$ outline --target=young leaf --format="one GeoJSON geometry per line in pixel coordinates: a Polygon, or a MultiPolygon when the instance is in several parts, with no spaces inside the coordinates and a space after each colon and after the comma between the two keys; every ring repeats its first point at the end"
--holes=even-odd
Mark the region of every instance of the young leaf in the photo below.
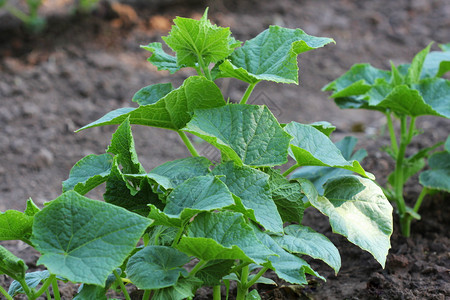
{"type": "Polygon", "coordinates": [[[4,247],[0,245],[0,274],[5,274],[14,279],[19,281],[25,278],[25,273],[28,268],[24,261],[16,256],[4,247]]]}
{"type": "Polygon", "coordinates": [[[276,256],[271,256],[269,259],[273,267],[273,269],[280,278],[294,284],[304,285],[308,284],[305,274],[306,273],[310,274],[325,280],[324,278],[314,271],[311,267],[305,260],[286,251],[277,244],[271,236],[263,232],[254,226],[253,226],[256,234],[259,240],[268,248],[272,251],[278,255],[276,256]]]}
{"type": "Polygon", "coordinates": [[[189,257],[185,254],[173,248],[164,246],[149,246],[144,248],[132,256],[128,261],[125,272],[130,280],[140,289],[146,290],[149,289],[159,289],[175,285],[179,278],[182,274],[187,275],[187,271],[182,266],[190,261],[189,257]]]}
{"type": "MultiPolygon", "coordinates": [[[[38,286],[41,282],[42,281],[46,279],[50,276],[50,273],[46,270],[42,271],[38,271],[25,274],[25,281],[29,288],[34,288],[38,286]]],[[[14,280],[11,284],[8,290],[8,294],[12,297],[14,297],[18,294],[23,294],[25,293],[21,285],[18,281],[14,280]]]]}
{"type": "Polygon", "coordinates": [[[129,117],[131,124],[150,126],[176,130],[183,128],[190,119],[194,109],[219,107],[225,105],[225,101],[220,90],[215,83],[201,76],[192,76],[185,80],[183,85],[169,93],[154,104],[144,105],[137,108],[120,108],[109,113],[97,120],[79,129],[78,131],[93,127],[120,124],[129,117]]]}
{"type": "Polygon", "coordinates": [[[266,230],[279,233],[283,231],[282,220],[275,204],[271,196],[271,192],[269,182],[269,176],[265,173],[247,166],[238,166],[232,162],[227,162],[217,166],[213,171],[213,175],[225,175],[219,178],[227,185],[229,190],[241,200],[245,208],[253,210],[254,215],[249,217],[263,226],[266,230]]]}
{"type": "Polygon", "coordinates": [[[139,162],[135,148],[132,134],[130,124],[129,117],[124,120],[113,135],[111,141],[111,143],[106,151],[112,153],[116,155],[117,161],[123,167],[123,173],[132,174],[140,174],[145,173],[143,166],[139,162]]]}
{"type": "Polygon", "coordinates": [[[158,70],[168,70],[172,74],[176,72],[186,66],[177,64],[177,57],[167,54],[162,48],[162,44],[158,42],[148,44],[147,46],[142,46],[140,47],[146,50],[152,52],[152,54],[148,61],[157,67],[158,70]]]}
{"type": "Polygon", "coordinates": [[[211,166],[211,162],[207,158],[203,157],[189,157],[185,158],[171,161],[163,164],[155,168],[149,172],[149,175],[159,175],[167,177],[171,180],[174,187],[178,186],[180,184],[191,177],[202,176],[208,175],[210,172],[209,167],[211,166]]]}
{"type": "Polygon", "coordinates": [[[320,259],[326,263],[332,268],[334,269],[336,276],[341,266],[341,260],[338,249],[334,245],[327,237],[306,226],[298,225],[290,225],[284,228],[285,234],[282,236],[275,236],[274,239],[280,246],[290,252],[302,254],[310,256],[316,259],[320,259]]]}
{"type": "Polygon", "coordinates": [[[273,166],[280,165],[287,162],[287,151],[289,142],[291,138],[281,127],[279,123],[266,106],[260,106],[240,104],[233,104],[211,109],[196,110],[193,118],[186,126],[183,130],[198,136],[220,149],[225,156],[231,159],[240,165],[245,164],[251,166],[273,166]]]}
{"type": "Polygon", "coordinates": [[[343,235],[351,242],[363,249],[371,253],[378,262],[384,267],[388,251],[390,247],[390,237],[392,233],[392,207],[379,186],[370,180],[356,176],[349,175],[330,179],[324,186],[325,191],[323,196],[319,196],[309,193],[308,198],[311,204],[325,215],[329,217],[333,232],[343,235]]]}
{"type": "Polygon", "coordinates": [[[421,74],[425,59],[429,52],[432,44],[430,43],[427,47],[418,53],[416,55],[413,59],[411,64],[408,70],[407,76],[406,76],[405,80],[407,84],[414,84],[419,82],[420,78],[420,74],[421,74]]]}
{"type": "Polygon", "coordinates": [[[331,141],[328,137],[318,130],[311,126],[293,122],[292,122],[285,126],[284,130],[295,138],[291,142],[289,154],[296,160],[298,165],[303,166],[321,166],[341,168],[355,172],[369,178],[374,178],[372,174],[366,173],[357,160],[348,161],[344,158],[339,150],[331,141]]]}
{"type": "Polygon", "coordinates": [[[303,197],[300,186],[298,182],[291,182],[284,177],[280,174],[279,170],[271,169],[271,168],[266,171],[270,176],[269,180],[269,184],[271,189],[272,198],[276,205],[283,222],[292,222],[301,223],[303,216],[304,209],[304,205],[302,199],[303,197]]]}
{"type": "Polygon", "coordinates": [[[132,101],[136,102],[140,105],[147,105],[156,103],[158,100],[164,97],[173,90],[172,84],[170,83],[162,83],[160,84],[155,84],[147,86],[141,89],[133,96],[132,101]]]}
{"type": "Polygon", "coordinates": [[[31,198],[30,198],[28,199],[27,200],[26,209],[24,210],[24,214],[28,216],[33,216],[40,211],[39,207],[35,204],[31,198]]]}
{"type": "Polygon", "coordinates": [[[423,172],[419,175],[419,180],[422,185],[430,189],[432,189],[449,192],[450,194],[450,153],[449,150],[435,153],[429,158],[428,163],[431,169],[423,172]]]}
{"type": "MultiPolygon", "coordinates": [[[[338,168],[315,166],[304,166],[294,171],[290,177],[292,179],[301,178],[305,178],[309,180],[314,183],[314,185],[319,193],[323,194],[323,184],[331,178],[336,177],[343,175],[350,175],[352,171],[344,169],[338,168]]],[[[357,160],[355,161],[361,162],[367,155],[367,151],[363,149],[360,149],[353,154],[352,154],[355,146],[357,142],[357,139],[353,137],[348,136],[335,143],[335,145],[339,150],[344,158],[348,161],[357,160]]]]}
{"type": "Polygon", "coordinates": [[[83,195],[102,183],[106,181],[111,170],[112,160],[113,160],[111,155],[107,153],[100,155],[89,155],[83,158],[75,164],[70,171],[69,178],[62,182],[63,192],[73,190],[83,195]]]}
{"type": "Polygon", "coordinates": [[[82,282],[87,284],[104,285],[108,276],[113,270],[121,265],[133,249],[145,230],[150,224],[150,220],[144,218],[119,207],[106,203],[89,199],[73,191],[69,191],[49,203],[46,207],[36,214],[33,226],[33,235],[31,239],[36,249],[43,254],[38,261],[38,264],[44,264],[52,274],[60,275],[73,282],[82,282]]]}
{"type": "Polygon", "coordinates": [[[312,126],[320,131],[324,134],[329,137],[330,136],[332,132],[336,130],[336,127],[330,123],[325,121],[318,121],[320,122],[315,122],[308,125],[312,126]]]}
{"type": "Polygon", "coordinates": [[[30,237],[32,232],[33,216],[29,216],[19,211],[13,210],[8,210],[4,212],[0,212],[0,240],[26,240],[30,237]]]}
{"type": "Polygon", "coordinates": [[[231,259],[238,259],[249,262],[254,262],[258,264],[266,264],[269,256],[276,255],[264,246],[257,238],[253,230],[247,223],[242,214],[231,212],[224,212],[216,213],[206,212],[198,215],[189,226],[187,236],[182,238],[177,246],[178,249],[188,254],[204,260],[231,259]]]}
{"type": "Polygon", "coordinates": [[[229,28],[225,28],[214,25],[207,19],[207,9],[201,20],[197,20],[186,18],[177,17],[174,21],[174,25],[168,36],[162,38],[173,51],[176,52],[177,66],[184,65],[194,67],[199,62],[207,66],[211,63],[215,63],[224,59],[229,56],[238,45],[231,36],[231,32],[229,28]]]}
{"type": "Polygon", "coordinates": [[[298,84],[298,74],[297,55],[307,51],[322,47],[334,41],[333,39],[320,37],[310,36],[300,29],[290,29],[277,26],[270,26],[270,28],[264,31],[254,38],[246,42],[244,46],[235,50],[228,59],[219,66],[220,70],[219,77],[233,77],[252,84],[265,80],[283,83],[294,83],[298,84]]]}

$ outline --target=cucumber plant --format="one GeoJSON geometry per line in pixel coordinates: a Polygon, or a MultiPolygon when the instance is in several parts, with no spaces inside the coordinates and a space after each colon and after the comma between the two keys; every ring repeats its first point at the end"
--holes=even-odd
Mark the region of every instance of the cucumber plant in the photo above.
{"type": "Polygon", "coordinates": [[[8,292],[3,287],[0,291],[8,300],[18,293],[26,293],[29,299],[35,299],[52,288],[55,298],[59,299],[57,280],[64,280],[82,284],[75,299],[105,299],[107,289],[121,289],[126,299],[131,299],[125,286],[132,284],[143,291],[142,299],[192,299],[200,286],[213,286],[213,299],[221,299],[221,285],[229,294],[231,280],[237,282],[236,299],[258,299],[258,291],[249,289],[256,283],[274,283],[262,275],[272,269],[280,278],[293,284],[307,285],[307,274],[325,279],[302,258],[304,254],[323,261],[337,273],[341,266],[341,259],[337,248],[326,236],[301,223],[305,207],[312,207],[329,217],[333,231],[370,253],[384,267],[392,233],[392,207],[380,188],[372,181],[373,175],[365,171],[356,160],[347,160],[328,137],[335,128],[328,123],[303,124],[295,122],[281,125],[266,106],[246,104],[254,87],[262,81],[298,84],[297,55],[335,42],[329,38],[311,36],[301,30],[272,26],[244,44],[232,37],[230,29],[210,24],[206,12],[200,20],[177,17],[171,31],[163,40],[175,52],[175,56],[164,51],[161,43],[151,43],[143,48],[151,52],[149,61],[160,69],[174,73],[183,68],[194,68],[199,75],[189,77],[176,89],[169,83],[149,85],[139,90],[132,99],[139,106],[116,109],[79,130],[108,125],[118,125],[105,154],[86,156],[76,163],[63,183],[63,194],[40,209],[30,199],[24,212],[10,210],[0,214],[0,240],[23,240],[42,254],[37,262],[48,270],[26,273],[27,265],[4,247],[0,248],[0,272],[15,279],[8,292]],[[168,129],[177,132],[192,156],[166,162],[149,171],[139,162],[131,129],[132,124],[168,129]],[[351,173],[329,178],[319,193],[311,181],[305,178],[286,179],[295,168],[309,165],[345,169],[351,173]],[[238,103],[225,99],[214,80],[225,77],[232,77],[246,82],[249,86],[238,103]],[[221,158],[217,163],[199,155],[191,140],[192,135],[199,137],[220,150],[221,158]],[[106,183],[104,202],[90,199],[83,195],[101,184],[106,183]],[[288,155],[295,160],[294,165],[282,173],[280,167],[288,163],[288,155]]]}
{"type": "Polygon", "coordinates": [[[384,150],[395,160],[395,170],[389,175],[387,186],[384,191],[388,199],[396,203],[397,211],[400,219],[401,231],[404,236],[410,236],[410,228],[412,219],[420,219],[418,212],[424,198],[427,194],[437,191],[450,192],[450,142],[448,138],[443,151],[433,153],[444,141],[430,147],[420,149],[408,156],[406,154],[413,137],[422,132],[416,126],[416,117],[428,115],[450,119],[450,80],[443,78],[444,74],[450,70],[450,44],[440,45],[442,51],[430,51],[431,44],[416,55],[410,64],[403,64],[396,67],[392,62],[390,71],[378,69],[368,64],[356,64],[342,76],[325,86],[323,90],[333,92],[331,96],[340,108],[363,109],[378,111],[385,114],[390,137],[390,146],[384,150]],[[404,186],[409,179],[426,167],[427,157],[430,169],[420,173],[419,181],[423,189],[412,207],[407,206],[404,197],[404,186]],[[399,122],[399,129],[395,130],[394,121],[399,122]]]}

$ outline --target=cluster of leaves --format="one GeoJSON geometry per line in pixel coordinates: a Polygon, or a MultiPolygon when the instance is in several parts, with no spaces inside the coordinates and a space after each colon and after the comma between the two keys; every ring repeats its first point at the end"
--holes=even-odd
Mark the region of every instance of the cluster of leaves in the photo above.
{"type": "Polygon", "coordinates": [[[170,83],[150,85],[138,91],[133,98],[139,107],[121,108],[111,112],[80,130],[102,125],[119,125],[105,154],[84,156],[72,169],[69,178],[63,182],[63,194],[40,210],[29,200],[26,212],[10,211],[0,214],[0,240],[23,240],[41,253],[38,263],[44,265],[48,271],[27,273],[25,263],[2,247],[0,254],[0,271],[15,279],[8,292],[0,290],[9,299],[17,293],[26,293],[30,299],[35,299],[52,285],[56,299],[57,279],[83,283],[75,299],[106,299],[105,292],[111,288],[120,288],[129,300],[125,284],[132,284],[144,291],[143,299],[177,299],[192,298],[199,286],[213,286],[214,299],[220,299],[221,284],[230,289],[230,281],[237,281],[237,299],[259,299],[256,289],[248,293],[254,283],[274,283],[261,275],[270,269],[289,283],[307,285],[306,273],[323,279],[300,255],[306,255],[323,261],[337,272],[342,264],[338,250],[327,237],[302,224],[304,208],[311,206],[327,216],[334,231],[368,252],[384,267],[392,230],[392,207],[381,190],[356,160],[346,160],[338,146],[352,152],[354,140],[350,139],[337,146],[328,137],[335,128],[327,122],[306,125],[295,122],[281,125],[266,106],[245,104],[256,84],[264,80],[285,83],[298,83],[297,55],[333,42],[331,38],[312,37],[299,29],[290,29],[272,26],[243,45],[232,37],[229,29],[211,24],[205,13],[200,21],[177,17],[169,36],[162,38],[177,56],[166,53],[159,42],[143,47],[153,53],[148,60],[159,68],[173,73],[182,68],[191,67],[198,71],[198,76],[188,77],[180,87],[174,89],[170,83]],[[167,162],[147,172],[139,161],[131,129],[132,124],[157,127],[177,131],[193,156],[167,162]],[[301,177],[291,180],[285,178],[299,166],[317,166],[350,172],[328,177],[319,191],[311,180],[301,177]],[[214,80],[223,77],[233,77],[247,82],[249,86],[239,103],[226,102],[214,80]],[[214,163],[198,154],[186,133],[200,137],[221,151],[221,161],[214,163]],[[86,198],[84,194],[103,183],[107,184],[103,202],[86,198]],[[288,162],[289,155],[296,163],[282,174],[278,168],[288,162]]]}
{"type": "MultiPolygon", "coordinates": [[[[26,0],[27,12],[23,11],[14,5],[8,3],[8,0],[0,0],[0,9],[3,9],[7,11],[12,15],[22,21],[26,28],[32,32],[41,32],[45,28],[46,24],[46,19],[39,15],[39,9],[44,1],[40,0],[26,0]]],[[[99,0],[79,0],[77,6],[76,10],[82,13],[87,13],[92,11],[98,4],[99,0]]]]}
{"type": "Polygon", "coordinates": [[[440,45],[442,51],[430,51],[431,44],[416,55],[410,64],[403,64],[396,67],[392,62],[390,71],[377,69],[368,64],[356,64],[346,73],[339,78],[325,86],[324,90],[334,92],[331,96],[340,108],[365,109],[382,112],[386,117],[390,135],[391,145],[386,150],[395,161],[395,169],[388,178],[388,185],[384,191],[389,200],[396,202],[403,235],[410,236],[410,224],[412,219],[420,219],[418,212],[424,196],[436,190],[450,192],[450,156],[448,155],[449,139],[447,139],[445,151],[432,154],[433,151],[445,142],[441,142],[431,147],[420,149],[410,157],[405,156],[406,151],[414,136],[420,133],[415,124],[416,118],[425,115],[450,118],[450,81],[442,77],[450,70],[450,44],[440,45]],[[408,179],[422,170],[426,165],[427,157],[431,169],[420,173],[420,179],[423,189],[413,208],[407,206],[404,199],[403,188],[408,179]],[[400,126],[396,134],[393,120],[399,120],[400,126]]]}

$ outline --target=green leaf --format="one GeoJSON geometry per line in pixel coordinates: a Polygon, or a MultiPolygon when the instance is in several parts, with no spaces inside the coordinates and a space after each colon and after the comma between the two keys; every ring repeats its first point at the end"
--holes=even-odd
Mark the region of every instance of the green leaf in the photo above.
{"type": "Polygon", "coordinates": [[[200,280],[194,277],[189,277],[187,278],[181,277],[174,286],[169,287],[156,290],[152,296],[152,300],[168,300],[166,299],[175,300],[182,300],[187,298],[194,297],[193,291],[197,290],[197,289],[202,283],[200,280]]]}
{"type": "Polygon", "coordinates": [[[33,217],[25,214],[19,211],[13,210],[8,210],[4,212],[0,212],[0,240],[19,240],[28,239],[31,235],[32,231],[33,217]]]}
{"type": "Polygon", "coordinates": [[[413,84],[418,83],[420,79],[420,75],[425,61],[425,59],[429,52],[432,44],[430,43],[427,47],[418,53],[416,55],[413,59],[411,64],[408,70],[405,80],[407,84],[413,84]]]}
{"type": "Polygon", "coordinates": [[[428,163],[431,169],[423,172],[419,176],[419,180],[422,185],[430,189],[432,189],[449,192],[450,193],[450,151],[443,151],[435,153],[429,158],[428,163]]]}
{"type": "Polygon", "coordinates": [[[391,76],[390,72],[378,69],[373,67],[369,64],[357,64],[352,66],[350,70],[340,77],[327,85],[321,90],[326,91],[334,91],[330,98],[339,98],[352,96],[365,94],[371,87],[375,82],[376,78],[383,78],[387,81],[389,81],[391,76]]]}
{"type": "Polygon", "coordinates": [[[116,162],[114,163],[110,174],[106,183],[106,190],[103,196],[106,202],[114,205],[122,207],[132,212],[134,212],[143,216],[147,216],[150,210],[147,204],[153,204],[157,207],[161,208],[164,206],[159,199],[158,195],[154,193],[149,179],[145,177],[141,180],[137,190],[134,194],[130,190],[128,182],[126,178],[121,172],[116,162]]]}
{"type": "Polygon", "coordinates": [[[164,246],[149,246],[144,248],[135,254],[129,259],[125,270],[128,277],[139,289],[147,290],[154,289],[159,289],[175,285],[179,278],[182,274],[187,275],[187,271],[182,266],[190,261],[189,257],[185,254],[173,248],[164,246]]]}
{"type": "Polygon", "coordinates": [[[315,272],[305,260],[286,251],[277,244],[271,236],[254,227],[254,230],[258,238],[265,246],[278,255],[279,256],[273,256],[269,258],[275,272],[280,278],[294,284],[305,285],[309,284],[304,273],[307,273],[313,275],[325,280],[322,276],[315,272]]]}
{"type": "Polygon", "coordinates": [[[284,177],[280,174],[279,170],[270,169],[266,171],[270,176],[269,180],[269,184],[271,189],[272,198],[276,205],[283,222],[292,222],[301,223],[303,216],[304,209],[304,205],[302,199],[303,197],[300,186],[298,182],[291,182],[284,177]]]}
{"type": "Polygon", "coordinates": [[[107,300],[105,288],[101,286],[95,285],[86,284],[82,284],[79,289],[77,295],[72,299],[75,300],[88,300],[92,299],[101,300],[107,300]]]}
{"type": "Polygon", "coordinates": [[[162,38],[167,44],[176,54],[178,66],[185,65],[193,67],[200,62],[207,66],[211,63],[215,63],[224,59],[230,55],[236,46],[235,40],[231,36],[231,32],[229,28],[225,28],[214,25],[207,19],[207,9],[200,20],[178,17],[173,20],[174,24],[168,36],[162,38]]]}
{"type": "Polygon", "coordinates": [[[207,158],[203,157],[190,157],[186,158],[170,161],[163,164],[153,169],[149,173],[149,175],[159,175],[167,177],[171,180],[174,187],[175,187],[191,177],[202,176],[208,175],[210,172],[209,167],[211,166],[211,162],[207,158]]]}
{"type": "MultiPolygon", "coordinates": [[[[245,300],[261,300],[261,298],[257,290],[256,289],[251,291],[245,296],[245,300]]],[[[261,278],[265,278],[263,277],[259,278],[262,280],[261,278]]],[[[277,284],[275,283],[274,283],[275,285],[277,284]]]]}
{"type": "Polygon", "coordinates": [[[233,77],[252,84],[265,80],[283,83],[294,83],[298,84],[298,74],[297,55],[307,51],[322,47],[334,41],[333,39],[320,37],[310,36],[300,29],[290,29],[277,26],[270,26],[270,28],[264,31],[254,38],[246,42],[244,46],[235,50],[230,57],[219,66],[221,72],[218,77],[233,77]]]}
{"type": "Polygon", "coordinates": [[[396,67],[392,61],[391,62],[391,77],[390,84],[393,86],[397,86],[403,84],[404,84],[404,77],[396,67]]]}
{"type": "Polygon", "coordinates": [[[152,54],[148,61],[157,67],[158,70],[168,70],[172,74],[186,66],[177,64],[177,57],[167,54],[162,48],[162,44],[158,42],[148,44],[147,46],[142,46],[140,47],[146,50],[152,52],[152,54]]]}
{"type": "Polygon", "coordinates": [[[170,193],[167,199],[167,203],[164,209],[164,213],[172,217],[180,218],[183,221],[191,218],[196,214],[202,211],[208,211],[220,209],[229,206],[234,205],[234,200],[232,194],[223,182],[215,176],[199,176],[187,180],[181,184],[170,193]]]}
{"type": "Polygon", "coordinates": [[[287,133],[285,133],[276,119],[267,107],[241,104],[234,104],[217,108],[200,110],[196,110],[193,118],[186,126],[183,130],[198,136],[220,149],[225,156],[233,160],[238,164],[244,164],[252,166],[274,166],[283,164],[287,162],[287,151],[289,142],[291,138],[287,133]]]}
{"type": "Polygon", "coordinates": [[[445,52],[449,52],[450,50],[450,43],[446,43],[448,44],[441,44],[437,45],[441,48],[441,50],[445,52]]]}
{"type": "Polygon", "coordinates": [[[63,192],[73,190],[83,195],[97,186],[106,181],[111,170],[112,160],[112,156],[107,153],[100,155],[89,155],[78,161],[70,171],[69,178],[62,183],[63,188],[63,192]]]}
{"type": "Polygon", "coordinates": [[[298,225],[290,225],[285,228],[285,235],[278,237],[274,237],[274,240],[283,248],[290,252],[302,254],[310,256],[316,259],[322,260],[335,270],[336,276],[341,266],[341,258],[338,250],[330,240],[325,236],[306,226],[298,225]]]}
{"type": "MultiPolygon", "coordinates": [[[[291,179],[300,178],[305,178],[313,182],[318,192],[322,194],[323,192],[323,184],[331,178],[336,177],[343,175],[350,175],[352,172],[349,170],[338,168],[327,167],[313,166],[304,166],[294,171],[290,177],[291,179]]],[[[360,149],[353,154],[354,147],[356,147],[357,139],[353,137],[348,136],[335,143],[335,145],[339,150],[344,158],[348,161],[355,160],[361,162],[367,155],[367,151],[363,149],[360,149]]]]}
{"type": "Polygon", "coordinates": [[[184,81],[183,85],[169,93],[154,104],[144,105],[137,108],[120,108],[109,113],[97,120],[81,128],[78,131],[93,127],[120,124],[129,116],[131,124],[150,126],[174,130],[178,130],[184,127],[189,120],[194,109],[219,107],[226,104],[220,90],[215,83],[203,77],[197,76],[192,76],[184,81]]]}
{"type": "Polygon", "coordinates": [[[320,131],[324,134],[329,137],[330,136],[332,132],[336,130],[336,127],[330,123],[325,121],[318,121],[320,122],[315,122],[308,125],[312,126],[320,131]]]}
{"type": "Polygon", "coordinates": [[[46,207],[36,214],[33,226],[33,235],[31,239],[37,250],[43,254],[37,262],[46,266],[51,273],[64,277],[71,281],[104,286],[108,276],[115,269],[121,265],[133,249],[145,230],[150,224],[150,220],[144,218],[119,207],[106,203],[89,199],[73,191],[69,191],[49,203],[46,207]]]}
{"type": "Polygon", "coordinates": [[[227,185],[229,190],[241,200],[244,207],[253,210],[254,215],[246,215],[261,225],[267,230],[273,232],[283,232],[282,220],[278,212],[277,207],[271,197],[271,191],[269,183],[269,176],[265,173],[247,166],[238,166],[231,162],[227,162],[217,166],[213,171],[213,175],[225,175],[219,178],[227,185]]]}
{"type": "Polygon", "coordinates": [[[177,248],[187,254],[203,260],[232,259],[238,259],[249,262],[254,262],[258,264],[266,264],[269,256],[276,255],[264,246],[257,238],[253,229],[247,223],[242,214],[231,212],[226,212],[214,213],[208,212],[197,215],[189,226],[187,236],[183,237],[177,246],[177,248]]]}
{"type": "Polygon", "coordinates": [[[40,211],[39,207],[35,204],[31,198],[29,198],[28,200],[27,198],[26,210],[25,208],[24,214],[28,216],[33,216],[40,211]]]}
{"type": "Polygon", "coordinates": [[[324,186],[325,191],[324,196],[319,196],[309,193],[308,198],[311,204],[325,215],[329,217],[333,232],[343,235],[351,242],[363,249],[371,253],[378,262],[384,267],[390,244],[390,239],[393,224],[392,217],[392,206],[386,198],[380,187],[370,180],[356,176],[350,175],[330,179],[324,186]]]}
{"type": "Polygon", "coordinates": [[[341,168],[355,172],[369,178],[374,178],[372,174],[366,173],[357,160],[348,161],[344,158],[339,150],[328,137],[318,130],[311,126],[294,122],[290,122],[284,129],[288,133],[295,138],[291,142],[289,154],[296,160],[299,166],[321,166],[341,168]]]}
{"type": "MultiPolygon", "coordinates": [[[[46,279],[50,276],[50,273],[46,270],[42,271],[38,271],[25,274],[25,281],[27,285],[30,289],[32,289],[38,286],[41,282],[42,281],[46,279]]],[[[11,284],[8,291],[8,294],[12,297],[16,296],[18,294],[23,294],[25,293],[21,285],[18,281],[14,280],[11,284]]]]}
{"type": "Polygon", "coordinates": [[[450,70],[450,51],[444,52],[433,51],[428,54],[425,59],[423,66],[421,75],[421,79],[426,78],[441,77],[450,70]]]}
{"type": "Polygon", "coordinates": [[[0,274],[5,274],[14,279],[19,281],[25,278],[25,273],[28,268],[23,260],[17,257],[12,253],[4,247],[0,245],[0,274]]]}
{"type": "Polygon", "coordinates": [[[213,286],[221,284],[221,281],[224,276],[230,273],[231,269],[235,266],[235,260],[213,260],[205,264],[195,275],[198,278],[203,281],[203,286],[208,286],[213,287],[213,286]]]}
{"type": "Polygon", "coordinates": [[[136,102],[140,105],[147,105],[156,103],[158,100],[164,97],[173,90],[172,84],[170,83],[162,83],[160,84],[155,84],[147,86],[141,89],[133,96],[132,101],[136,102]]]}
{"type": "Polygon", "coordinates": [[[440,78],[435,78],[433,79],[426,79],[419,82],[419,83],[412,86],[413,89],[418,90],[423,99],[437,114],[434,113],[434,115],[439,115],[450,119],[450,81],[440,78]]]}

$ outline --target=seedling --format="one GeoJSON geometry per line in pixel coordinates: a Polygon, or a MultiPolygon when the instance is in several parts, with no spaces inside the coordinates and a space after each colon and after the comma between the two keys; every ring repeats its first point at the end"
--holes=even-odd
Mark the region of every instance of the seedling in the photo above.
{"type": "Polygon", "coordinates": [[[26,13],[14,6],[9,4],[7,0],[0,0],[0,9],[2,8],[9,12],[13,16],[21,20],[28,30],[35,32],[39,32],[43,30],[46,24],[46,20],[38,15],[38,10],[42,4],[42,0],[25,0],[28,7],[28,13],[26,13]]]}
{"type": "Polygon", "coordinates": [[[122,290],[126,299],[131,299],[124,285],[133,284],[144,292],[143,299],[191,299],[200,286],[213,286],[213,299],[221,299],[221,284],[230,292],[230,281],[237,281],[236,299],[259,299],[258,291],[248,291],[256,283],[274,283],[262,275],[270,268],[281,278],[293,284],[307,285],[306,273],[323,279],[300,255],[307,255],[325,262],[337,273],[341,265],[340,253],[327,237],[302,224],[303,211],[308,205],[328,216],[334,231],[368,252],[384,267],[392,230],[392,207],[381,190],[356,160],[347,160],[328,137],[335,127],[323,122],[306,125],[295,122],[280,124],[266,106],[245,104],[257,84],[264,80],[282,83],[298,83],[297,55],[332,43],[333,39],[310,36],[301,30],[272,26],[244,44],[233,38],[229,29],[210,24],[206,12],[200,20],[176,17],[170,34],[163,39],[176,55],[167,54],[159,42],[142,47],[152,53],[149,61],[160,69],[174,73],[182,68],[193,67],[199,75],[187,78],[180,87],[174,88],[171,83],[150,85],[138,91],[132,99],[139,107],[120,108],[85,126],[81,130],[97,126],[119,125],[105,154],[85,156],[73,167],[67,180],[63,182],[63,194],[40,210],[29,200],[26,212],[8,211],[0,215],[0,240],[21,240],[31,245],[42,254],[38,261],[48,271],[27,273],[25,263],[2,247],[0,254],[0,271],[15,279],[8,292],[0,290],[8,300],[18,293],[24,293],[34,300],[52,286],[55,297],[59,299],[56,280],[65,280],[82,284],[75,299],[106,299],[105,292],[110,288],[122,290]],[[158,127],[177,132],[193,156],[167,162],[147,172],[137,157],[130,124],[158,127]],[[319,193],[311,181],[301,177],[291,181],[285,178],[296,168],[309,165],[346,169],[359,175],[347,174],[330,178],[319,193]],[[239,103],[224,99],[214,80],[223,77],[234,77],[249,84],[239,103]],[[190,139],[192,133],[220,150],[221,160],[215,163],[199,155],[190,139]],[[92,200],[82,195],[105,182],[104,202],[92,200]],[[288,162],[288,154],[295,160],[295,164],[282,174],[278,168],[288,162]]]}
{"type": "Polygon", "coordinates": [[[385,150],[395,161],[395,168],[388,178],[388,183],[384,191],[388,199],[396,203],[402,234],[406,237],[410,236],[410,226],[412,219],[420,219],[418,212],[424,197],[435,190],[450,192],[450,173],[449,138],[445,145],[445,151],[432,154],[434,150],[445,142],[440,142],[428,148],[420,149],[415,153],[407,157],[406,151],[414,136],[422,132],[416,128],[416,118],[423,115],[430,115],[450,119],[450,81],[441,77],[450,70],[450,44],[440,46],[443,51],[430,52],[431,44],[416,55],[410,64],[404,64],[397,67],[391,62],[391,71],[380,70],[368,64],[356,64],[344,75],[324,87],[324,91],[333,91],[332,97],[340,108],[365,109],[378,111],[385,114],[389,131],[391,144],[385,150]],[[427,157],[431,169],[421,173],[419,179],[420,183],[423,187],[421,192],[413,207],[407,206],[404,199],[404,186],[410,177],[419,172],[425,167],[427,157]],[[395,129],[394,120],[398,120],[400,124],[399,131],[395,129]]]}

